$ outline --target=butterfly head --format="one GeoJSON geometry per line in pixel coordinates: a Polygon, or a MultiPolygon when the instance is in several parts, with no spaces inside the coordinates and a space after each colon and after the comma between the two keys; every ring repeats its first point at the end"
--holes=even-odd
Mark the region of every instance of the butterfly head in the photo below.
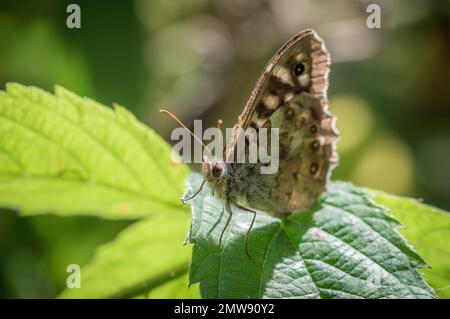
{"type": "Polygon", "coordinates": [[[223,161],[216,158],[212,159],[206,158],[204,158],[204,161],[202,165],[202,171],[208,182],[213,182],[219,179],[225,175],[227,167],[223,161]]]}

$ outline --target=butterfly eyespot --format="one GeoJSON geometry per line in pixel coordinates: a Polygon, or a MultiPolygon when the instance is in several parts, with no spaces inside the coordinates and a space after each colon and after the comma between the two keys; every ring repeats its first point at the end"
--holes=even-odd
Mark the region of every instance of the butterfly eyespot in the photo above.
{"type": "Polygon", "coordinates": [[[295,112],[291,107],[287,107],[285,110],[285,114],[288,119],[292,118],[293,117],[295,112]]]}
{"type": "Polygon", "coordinates": [[[310,172],[311,174],[315,174],[317,172],[318,168],[318,167],[317,163],[312,163],[310,167],[310,172]]]}
{"type": "Polygon", "coordinates": [[[302,124],[302,125],[306,123],[306,118],[303,116],[301,116],[299,120],[300,124],[302,124]]]}
{"type": "Polygon", "coordinates": [[[310,132],[314,134],[315,133],[317,132],[317,126],[316,125],[312,125],[310,129],[310,132]]]}
{"type": "Polygon", "coordinates": [[[294,70],[294,74],[297,76],[299,76],[304,73],[305,69],[305,67],[303,63],[299,63],[295,65],[294,70]]]}
{"type": "Polygon", "coordinates": [[[317,150],[318,149],[320,145],[319,141],[314,141],[312,144],[312,146],[313,150],[317,150]]]}

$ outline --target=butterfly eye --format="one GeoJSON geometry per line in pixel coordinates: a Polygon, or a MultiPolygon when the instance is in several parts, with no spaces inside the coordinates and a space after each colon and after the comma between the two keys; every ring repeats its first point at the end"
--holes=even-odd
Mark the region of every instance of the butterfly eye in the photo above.
{"type": "Polygon", "coordinates": [[[217,165],[215,165],[212,172],[214,177],[219,177],[221,174],[221,168],[217,165]]]}
{"type": "Polygon", "coordinates": [[[296,76],[300,76],[305,71],[305,67],[303,63],[300,63],[296,65],[294,69],[294,72],[296,76]]]}

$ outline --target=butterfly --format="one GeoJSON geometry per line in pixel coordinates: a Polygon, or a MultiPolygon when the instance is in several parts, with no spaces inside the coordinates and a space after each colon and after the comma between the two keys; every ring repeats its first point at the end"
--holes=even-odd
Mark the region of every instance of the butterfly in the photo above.
{"type": "Polygon", "coordinates": [[[245,238],[245,251],[248,256],[248,238],[256,217],[256,210],[264,211],[271,215],[282,218],[307,210],[315,204],[319,196],[325,189],[332,170],[338,163],[336,144],[339,134],[335,127],[336,118],[329,112],[327,99],[328,77],[331,59],[323,41],[313,30],[306,30],[299,33],[286,42],[270,60],[258,79],[244,108],[237,121],[221,158],[205,158],[201,168],[205,178],[198,190],[190,197],[183,200],[188,201],[200,193],[205,183],[209,185],[213,193],[224,202],[228,217],[219,240],[220,245],[224,233],[232,218],[233,206],[254,214],[245,238]],[[251,126],[257,131],[263,128],[279,128],[279,170],[273,174],[260,174],[261,163],[240,163],[235,161],[237,143],[242,131],[251,126]]]}

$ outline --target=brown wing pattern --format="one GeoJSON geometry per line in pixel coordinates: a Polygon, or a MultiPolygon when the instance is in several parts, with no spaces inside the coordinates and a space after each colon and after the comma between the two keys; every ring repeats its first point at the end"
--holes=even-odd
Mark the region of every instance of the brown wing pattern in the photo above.
{"type": "Polygon", "coordinates": [[[317,198],[324,190],[332,169],[336,166],[338,159],[336,151],[336,141],[339,135],[334,126],[335,118],[328,112],[326,100],[307,93],[302,92],[272,115],[270,119],[270,125],[279,128],[280,135],[279,140],[280,159],[278,172],[273,175],[260,175],[261,184],[272,185],[266,206],[276,213],[284,215],[299,210],[304,210],[313,206],[317,198]]]}
{"type": "MultiPolygon", "coordinates": [[[[323,42],[313,30],[306,30],[293,37],[275,54],[258,80],[244,109],[235,126],[235,133],[237,128],[245,129],[250,126],[258,129],[262,127],[278,127],[280,135],[280,169],[275,175],[257,175],[258,181],[251,181],[265,186],[270,193],[266,196],[247,194],[247,201],[253,207],[272,210],[277,214],[287,214],[311,207],[320,193],[324,190],[329,174],[338,161],[335,146],[338,134],[334,126],[335,119],[328,111],[327,93],[330,57],[323,42]]],[[[225,159],[229,160],[233,153],[238,137],[234,132],[226,150],[225,159]]]]}
{"type": "MultiPolygon", "coordinates": [[[[264,126],[265,122],[276,109],[285,103],[295,95],[301,92],[308,92],[318,97],[324,97],[326,100],[326,92],[328,85],[328,77],[330,62],[330,57],[322,41],[313,30],[305,30],[292,37],[272,58],[259,78],[245,106],[243,111],[240,115],[234,128],[241,128],[245,129],[250,125],[256,127],[260,127],[264,126]],[[302,63],[306,69],[300,77],[295,76],[294,69],[298,62],[302,63]]],[[[228,144],[225,156],[226,160],[232,152],[238,138],[237,134],[233,134],[228,144]]]]}

